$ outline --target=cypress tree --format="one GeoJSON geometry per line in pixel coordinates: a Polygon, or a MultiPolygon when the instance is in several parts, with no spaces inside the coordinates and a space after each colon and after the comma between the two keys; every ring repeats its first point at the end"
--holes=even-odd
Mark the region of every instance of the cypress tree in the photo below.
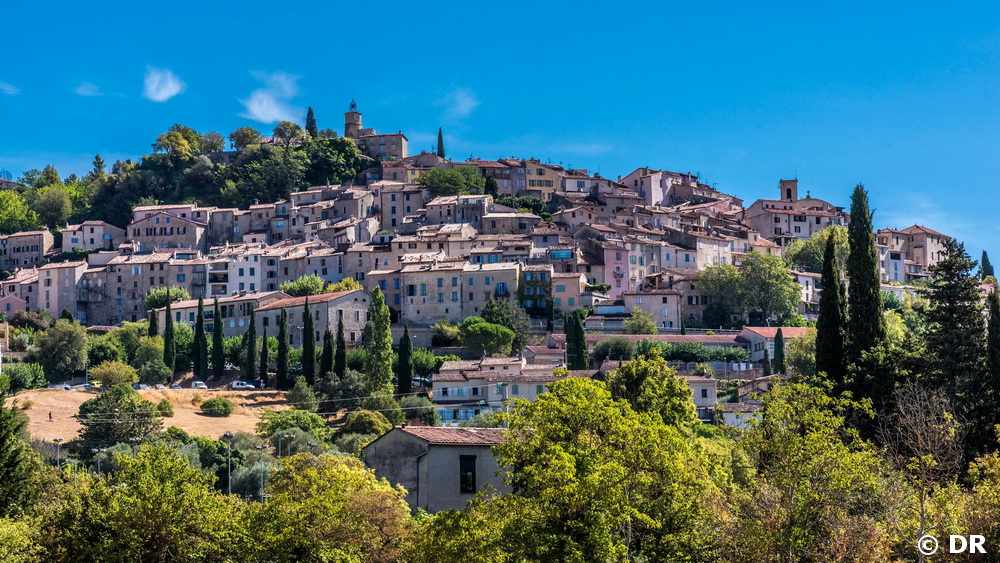
{"type": "Polygon", "coordinates": [[[443,138],[443,133],[441,128],[439,126],[437,145],[437,155],[442,158],[445,158],[445,150],[443,138]]]}
{"type": "Polygon", "coordinates": [[[308,107],[305,125],[306,132],[310,135],[311,138],[315,139],[319,137],[316,121],[312,107],[308,107]]]}
{"type": "Polygon", "coordinates": [[[574,313],[565,319],[564,323],[564,327],[566,354],[566,365],[568,369],[574,369],[578,362],[576,352],[576,341],[574,333],[576,327],[575,318],[577,313],[574,313]]]}
{"type": "Polygon", "coordinates": [[[334,360],[333,369],[338,378],[342,378],[346,370],[346,343],[342,315],[338,319],[338,325],[336,337],[334,360]]]}
{"type": "Polygon", "coordinates": [[[224,329],[224,323],[218,298],[214,299],[212,346],[212,374],[214,378],[220,379],[224,376],[225,368],[224,329]]]}
{"type": "Polygon", "coordinates": [[[408,327],[404,325],[404,332],[400,340],[397,365],[397,371],[398,393],[401,395],[409,394],[412,390],[413,369],[412,362],[412,342],[408,327]]]}
{"type": "Polygon", "coordinates": [[[0,517],[7,517],[19,515],[31,504],[36,489],[34,473],[35,464],[30,446],[20,438],[26,426],[27,418],[22,415],[17,405],[7,398],[7,381],[3,378],[0,382],[0,473],[3,477],[0,481],[0,517]]]}
{"type": "Polygon", "coordinates": [[[207,344],[204,326],[204,317],[203,298],[199,296],[197,315],[196,319],[194,340],[192,348],[193,352],[193,369],[195,377],[199,378],[203,378],[207,376],[207,344]]]}
{"type": "Polygon", "coordinates": [[[150,313],[148,324],[147,335],[151,337],[159,336],[159,330],[158,313],[156,309],[152,309],[150,313]]]}
{"type": "Polygon", "coordinates": [[[364,344],[366,353],[365,362],[365,375],[367,379],[367,393],[378,393],[391,383],[393,372],[392,368],[394,357],[391,330],[391,319],[389,309],[385,304],[383,295],[379,288],[375,287],[371,293],[368,314],[368,321],[364,330],[364,344]]]}
{"type": "Polygon", "coordinates": [[[268,381],[268,375],[269,353],[267,335],[267,329],[265,326],[263,333],[260,356],[259,367],[259,374],[258,378],[262,381],[265,387],[268,381]]]}
{"type": "Polygon", "coordinates": [[[844,384],[846,369],[846,336],[845,332],[846,314],[846,304],[844,300],[844,288],[840,276],[840,269],[837,260],[835,244],[832,236],[827,239],[824,257],[824,263],[820,282],[822,290],[820,297],[816,339],[816,369],[818,373],[825,373],[838,388],[844,384]]]}
{"type": "Polygon", "coordinates": [[[334,336],[328,324],[324,331],[322,352],[320,356],[320,365],[318,374],[320,378],[323,378],[333,371],[334,357],[334,336]]]}
{"type": "Polygon", "coordinates": [[[680,335],[686,335],[686,324],[684,320],[682,318],[680,326],[680,335]]]}
{"type": "MultiPolygon", "coordinates": [[[[989,311],[987,337],[987,354],[986,367],[990,398],[994,405],[1000,405],[1000,292],[996,286],[987,298],[989,311]]],[[[994,409],[994,419],[990,426],[991,428],[1000,423],[1000,409],[994,409]]]]}
{"type": "Polygon", "coordinates": [[[291,383],[289,379],[289,346],[288,323],[287,311],[283,308],[281,311],[279,325],[278,344],[276,360],[276,387],[282,390],[286,390],[291,387],[291,383]]]}
{"type": "Polygon", "coordinates": [[[244,380],[252,380],[256,372],[257,349],[256,345],[257,341],[255,315],[251,307],[249,312],[250,320],[244,341],[246,355],[244,369],[244,380]]]}
{"type": "Polygon", "coordinates": [[[569,366],[570,369],[579,370],[589,369],[590,365],[590,360],[586,340],[586,332],[583,323],[583,317],[579,314],[574,314],[572,323],[573,327],[572,329],[573,347],[574,352],[573,359],[573,364],[569,366]]]}
{"type": "Polygon", "coordinates": [[[764,353],[762,363],[762,367],[763,371],[762,375],[765,377],[772,375],[772,369],[769,351],[765,346],[764,353]]]}
{"type": "Polygon", "coordinates": [[[176,347],[174,339],[174,329],[169,292],[168,287],[167,295],[166,316],[163,339],[164,339],[164,363],[170,370],[172,374],[175,370],[176,358],[176,347]]]}
{"type": "Polygon", "coordinates": [[[773,366],[774,364],[774,371],[779,374],[783,374],[786,372],[786,368],[784,346],[784,340],[782,328],[779,327],[776,333],[775,340],[773,366]]]}
{"type": "Polygon", "coordinates": [[[546,324],[546,331],[550,333],[554,332],[554,324],[555,316],[554,303],[554,299],[549,298],[551,299],[547,299],[546,324]]]}
{"type": "Polygon", "coordinates": [[[314,325],[307,296],[305,300],[303,308],[302,357],[302,365],[303,375],[310,386],[313,386],[315,382],[315,365],[316,359],[314,325]]]}
{"type": "Polygon", "coordinates": [[[848,227],[849,253],[845,271],[849,279],[848,292],[848,309],[849,315],[847,327],[849,342],[848,357],[850,361],[857,361],[863,352],[870,350],[884,341],[886,333],[881,294],[878,259],[872,224],[872,215],[869,209],[867,192],[859,183],[852,194],[851,213],[851,221],[848,227]]]}
{"type": "Polygon", "coordinates": [[[987,252],[984,250],[982,253],[982,257],[980,267],[981,274],[979,278],[984,279],[995,276],[994,269],[991,264],[989,260],[987,252]]]}
{"type": "Polygon", "coordinates": [[[967,461],[987,450],[995,441],[994,429],[991,424],[995,416],[991,390],[986,388],[989,384],[986,374],[988,356],[978,279],[972,271],[976,263],[970,259],[963,245],[953,238],[944,242],[944,258],[929,269],[931,274],[929,289],[925,291],[931,305],[927,314],[929,329],[926,335],[926,355],[931,367],[927,379],[930,384],[944,390],[954,402],[959,413],[968,422],[968,433],[965,441],[967,461]]]}

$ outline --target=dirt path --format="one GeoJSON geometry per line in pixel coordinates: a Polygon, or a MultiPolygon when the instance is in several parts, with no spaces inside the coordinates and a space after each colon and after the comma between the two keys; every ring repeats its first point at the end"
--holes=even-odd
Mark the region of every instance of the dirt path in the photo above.
{"type": "MultiPolygon", "coordinates": [[[[164,419],[164,426],[178,426],[190,434],[216,438],[226,432],[253,432],[260,415],[266,409],[280,410],[289,407],[284,404],[284,393],[276,391],[251,391],[245,392],[183,389],[179,390],[151,390],[139,391],[147,399],[156,403],[167,397],[174,406],[175,416],[164,419]],[[199,393],[202,400],[218,396],[229,398],[236,407],[230,417],[220,418],[204,416],[192,401],[199,393]]],[[[38,389],[18,394],[14,399],[23,404],[30,401],[31,406],[25,411],[29,418],[29,430],[32,437],[48,441],[58,437],[69,440],[77,436],[81,427],[75,416],[83,402],[98,395],[96,390],[67,391],[59,389],[38,389]],[[49,422],[49,412],[53,418],[49,422]]]]}

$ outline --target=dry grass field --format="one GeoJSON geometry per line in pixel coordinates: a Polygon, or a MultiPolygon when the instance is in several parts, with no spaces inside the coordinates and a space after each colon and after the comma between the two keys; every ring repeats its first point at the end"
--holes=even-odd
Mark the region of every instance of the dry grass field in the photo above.
{"type": "MultiPolygon", "coordinates": [[[[284,393],[272,390],[256,391],[227,391],[215,390],[169,389],[161,390],[152,389],[140,391],[141,395],[156,404],[166,397],[174,404],[175,416],[164,419],[164,426],[178,426],[190,434],[217,438],[225,432],[253,431],[260,415],[265,409],[280,410],[288,407],[284,402],[284,393]],[[219,418],[206,416],[200,413],[197,399],[200,395],[201,400],[219,396],[229,398],[235,404],[235,410],[229,417],[219,418]]],[[[33,438],[49,441],[58,437],[69,440],[75,437],[82,428],[75,416],[83,402],[98,395],[97,389],[70,391],[55,389],[37,389],[17,394],[15,398],[19,403],[31,405],[25,411],[29,418],[29,430],[33,438]]]]}

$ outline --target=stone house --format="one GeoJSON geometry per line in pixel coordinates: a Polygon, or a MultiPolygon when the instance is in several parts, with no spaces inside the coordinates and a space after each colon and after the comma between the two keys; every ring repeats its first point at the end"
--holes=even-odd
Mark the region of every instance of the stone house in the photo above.
{"type": "Polygon", "coordinates": [[[68,252],[74,250],[111,250],[117,248],[125,239],[125,230],[104,221],[94,220],[75,225],[70,225],[61,230],[62,238],[62,252],[68,252]]]}
{"type": "Polygon", "coordinates": [[[329,326],[333,332],[337,330],[338,318],[343,320],[346,341],[350,344],[361,342],[363,329],[368,320],[367,315],[369,300],[368,294],[361,290],[344,291],[278,300],[254,310],[257,322],[257,329],[262,334],[277,335],[282,310],[287,310],[290,346],[300,347],[304,339],[310,336],[303,334],[305,310],[304,306],[307,299],[309,304],[309,313],[313,315],[314,333],[312,337],[317,346],[322,346],[323,331],[329,326]]]}
{"type": "Polygon", "coordinates": [[[363,448],[365,464],[374,470],[377,477],[387,479],[391,484],[403,486],[408,492],[405,499],[412,508],[434,512],[453,509],[460,510],[482,490],[488,486],[502,494],[512,491],[497,474],[500,468],[491,448],[503,442],[503,430],[494,428],[447,428],[403,425],[394,428],[363,448]]]}

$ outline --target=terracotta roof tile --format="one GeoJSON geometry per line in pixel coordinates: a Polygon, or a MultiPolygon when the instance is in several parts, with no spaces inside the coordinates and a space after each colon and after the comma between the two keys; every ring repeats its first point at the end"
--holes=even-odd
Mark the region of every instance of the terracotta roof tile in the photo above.
{"type": "Polygon", "coordinates": [[[471,428],[461,427],[451,428],[422,426],[418,427],[396,427],[402,432],[431,444],[452,445],[485,445],[490,446],[499,444],[505,441],[502,435],[504,429],[494,428],[471,428]]]}

